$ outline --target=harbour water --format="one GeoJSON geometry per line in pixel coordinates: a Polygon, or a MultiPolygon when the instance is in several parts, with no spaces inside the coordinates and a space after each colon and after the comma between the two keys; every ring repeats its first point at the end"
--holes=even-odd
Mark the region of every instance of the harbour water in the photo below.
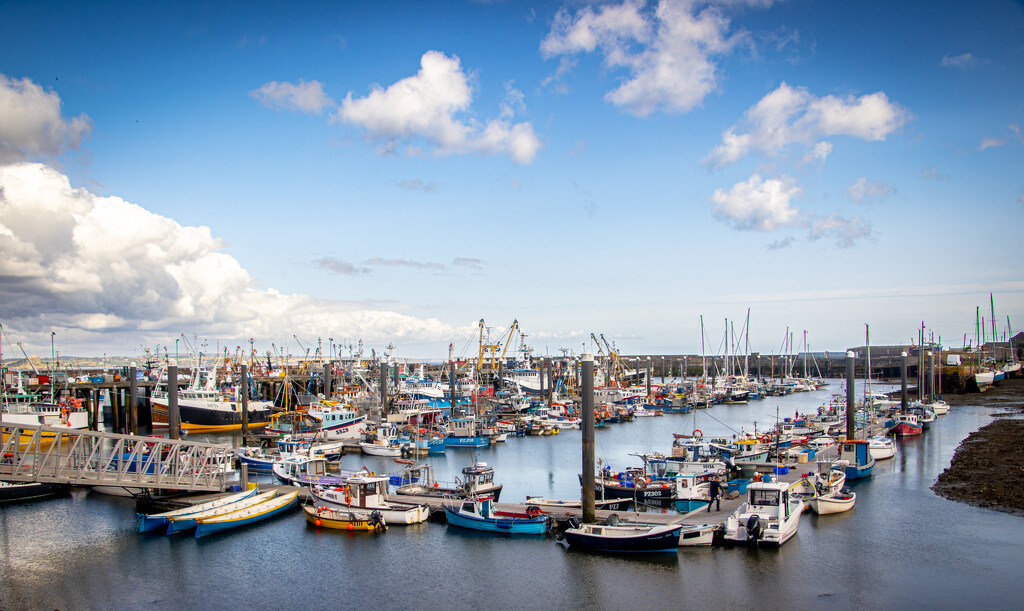
{"type": "MultiPolygon", "coordinates": [[[[547,537],[506,537],[473,533],[436,523],[391,528],[383,535],[341,533],[309,527],[298,512],[245,530],[205,539],[139,535],[134,501],[78,491],[66,498],[0,508],[0,609],[77,609],[392,608],[529,608],[674,609],[693,605],[723,608],[963,608],[982,604],[991,609],[1019,609],[1024,596],[1024,533],[1021,518],[948,501],[929,490],[964,437],[990,421],[992,408],[956,406],[920,438],[901,441],[898,457],[877,464],[872,478],[851,485],[858,494],[856,507],[848,513],[827,516],[803,515],[798,535],[780,549],[682,548],[677,555],[645,557],[604,556],[571,551],[547,537]]],[[[777,419],[813,411],[843,387],[837,380],[826,390],[735,405],[720,405],[692,414],[645,418],[596,431],[596,457],[616,469],[640,464],[631,453],[669,450],[673,434],[702,430],[705,436],[730,436],[737,431],[770,428],[777,419]]],[[[495,467],[496,480],[504,484],[502,501],[522,501],[528,494],[571,499],[579,494],[580,431],[566,431],[556,436],[518,438],[476,452],[477,457],[495,467]]],[[[438,479],[450,480],[474,460],[474,451],[451,449],[443,456],[429,458],[438,479]]],[[[356,455],[344,457],[342,466],[394,473],[400,467],[387,459],[356,455]]]]}

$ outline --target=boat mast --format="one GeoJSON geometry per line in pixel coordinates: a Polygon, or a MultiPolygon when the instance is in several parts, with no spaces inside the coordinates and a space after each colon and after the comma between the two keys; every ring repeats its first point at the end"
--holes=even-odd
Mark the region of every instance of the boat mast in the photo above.
{"type": "Polygon", "coordinates": [[[871,358],[870,342],[869,325],[865,322],[866,344],[866,350],[867,354],[866,359],[866,365],[867,369],[866,374],[866,379],[864,395],[865,399],[865,406],[867,402],[870,391],[871,379],[871,371],[870,356],[871,358]]]}

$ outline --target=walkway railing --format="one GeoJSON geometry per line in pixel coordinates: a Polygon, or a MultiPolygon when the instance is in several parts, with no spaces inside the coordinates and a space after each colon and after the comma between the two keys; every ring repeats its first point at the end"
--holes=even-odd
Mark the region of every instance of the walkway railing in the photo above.
{"type": "Polygon", "coordinates": [[[0,479],[8,481],[61,483],[86,486],[116,486],[128,488],[169,489],[195,491],[224,491],[232,469],[234,457],[230,447],[223,445],[44,426],[16,425],[5,423],[0,428],[2,447],[0,454],[0,479]]]}

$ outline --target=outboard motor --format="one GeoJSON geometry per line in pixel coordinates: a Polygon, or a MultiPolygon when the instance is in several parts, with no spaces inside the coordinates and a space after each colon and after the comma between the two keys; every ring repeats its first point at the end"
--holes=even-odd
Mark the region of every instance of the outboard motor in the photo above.
{"type": "Polygon", "coordinates": [[[580,526],[580,521],[574,516],[570,516],[566,521],[566,527],[570,529],[578,529],[580,526]]]}
{"type": "Polygon", "coordinates": [[[370,515],[368,522],[369,524],[378,528],[385,531],[387,530],[387,526],[384,522],[382,514],[378,510],[374,510],[370,515]]]}
{"type": "Polygon", "coordinates": [[[763,534],[763,528],[759,516],[753,515],[749,517],[746,525],[747,535],[747,539],[755,543],[760,539],[763,534]]]}

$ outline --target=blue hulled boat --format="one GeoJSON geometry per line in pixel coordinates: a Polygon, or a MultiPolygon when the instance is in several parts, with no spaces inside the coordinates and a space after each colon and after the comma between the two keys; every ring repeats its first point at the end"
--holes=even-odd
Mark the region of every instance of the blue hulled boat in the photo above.
{"type": "Polygon", "coordinates": [[[281,514],[293,508],[297,505],[298,490],[278,496],[237,511],[205,519],[198,520],[195,534],[196,538],[257,523],[281,514]]]}
{"type": "Polygon", "coordinates": [[[495,508],[493,495],[463,498],[456,503],[443,505],[449,525],[485,532],[519,534],[543,534],[549,531],[553,525],[551,516],[543,514],[539,507],[528,507],[526,513],[509,512],[499,511],[495,508]]]}
{"type": "Polygon", "coordinates": [[[166,530],[171,517],[182,517],[232,505],[240,501],[253,497],[258,493],[257,488],[249,490],[204,503],[166,512],[154,514],[143,514],[139,529],[140,533],[158,530],[166,530]]]}
{"type": "Polygon", "coordinates": [[[875,461],[871,456],[869,442],[865,440],[848,440],[841,444],[839,463],[846,463],[842,468],[845,472],[847,481],[855,480],[869,477],[872,473],[875,461]]]}

